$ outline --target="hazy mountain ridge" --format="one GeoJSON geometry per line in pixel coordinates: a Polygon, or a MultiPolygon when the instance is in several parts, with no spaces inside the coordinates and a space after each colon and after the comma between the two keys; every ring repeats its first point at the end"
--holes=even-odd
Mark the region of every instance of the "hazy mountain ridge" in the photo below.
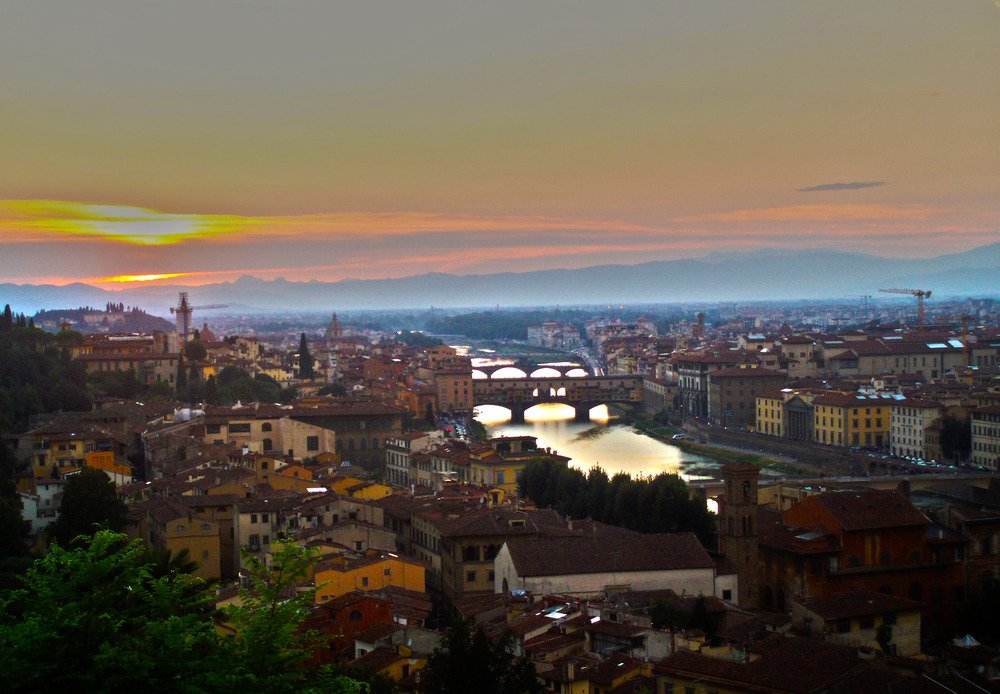
{"type": "Polygon", "coordinates": [[[228,312],[324,311],[357,309],[559,304],[636,303],[779,299],[834,299],[876,294],[881,287],[912,287],[932,290],[935,295],[994,295],[1000,293],[1000,242],[963,252],[927,259],[887,258],[843,251],[766,249],[744,253],[712,253],[709,257],[650,262],[634,265],[601,265],[587,268],[479,275],[455,275],[436,272],[394,279],[323,281],[262,280],[246,274],[234,281],[190,287],[179,285],[140,286],[111,291],[79,283],[64,286],[0,284],[0,300],[25,313],[84,304],[101,305],[108,301],[123,302],[169,317],[169,307],[176,304],[178,291],[188,291],[191,304],[229,304],[228,312]]]}

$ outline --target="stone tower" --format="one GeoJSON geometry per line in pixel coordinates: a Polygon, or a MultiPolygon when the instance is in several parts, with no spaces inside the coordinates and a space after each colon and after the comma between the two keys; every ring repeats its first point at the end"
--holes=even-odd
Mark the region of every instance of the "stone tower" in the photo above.
{"type": "Polygon", "coordinates": [[[326,330],[325,337],[329,339],[331,338],[335,339],[343,336],[343,330],[336,313],[332,313],[332,318],[326,330]]]}
{"type": "Polygon", "coordinates": [[[758,542],[758,484],[759,468],[751,464],[738,460],[723,467],[724,492],[719,511],[720,552],[736,567],[738,574],[738,606],[751,608],[759,606],[761,577],[760,554],[758,542]]]}

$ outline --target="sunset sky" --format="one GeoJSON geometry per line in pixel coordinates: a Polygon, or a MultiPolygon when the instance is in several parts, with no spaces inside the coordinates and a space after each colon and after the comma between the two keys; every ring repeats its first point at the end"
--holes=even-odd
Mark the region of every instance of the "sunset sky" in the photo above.
{"type": "Polygon", "coordinates": [[[34,0],[3,3],[0,22],[0,282],[103,282],[140,275],[193,285],[245,275],[299,280],[396,277],[428,272],[477,273],[640,262],[773,247],[855,250],[889,256],[931,256],[1000,241],[1000,0],[600,0],[341,2],[333,0],[34,0]]]}

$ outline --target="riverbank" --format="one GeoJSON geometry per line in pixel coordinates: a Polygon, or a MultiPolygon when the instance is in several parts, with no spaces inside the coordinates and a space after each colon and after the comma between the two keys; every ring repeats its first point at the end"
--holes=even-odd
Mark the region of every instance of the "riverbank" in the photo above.
{"type": "Polygon", "coordinates": [[[722,463],[727,463],[740,459],[767,470],[786,476],[807,476],[814,475],[818,472],[807,465],[794,460],[764,455],[758,452],[741,449],[731,446],[713,444],[689,439],[673,439],[676,434],[687,435],[675,428],[658,422],[648,417],[637,417],[632,419],[632,426],[642,434],[677,447],[686,452],[722,463]]]}

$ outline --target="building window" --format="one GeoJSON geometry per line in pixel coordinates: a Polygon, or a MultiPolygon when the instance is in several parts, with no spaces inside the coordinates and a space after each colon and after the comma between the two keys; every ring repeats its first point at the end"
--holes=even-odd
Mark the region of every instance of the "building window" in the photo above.
{"type": "Polygon", "coordinates": [[[250,522],[251,524],[255,524],[259,521],[258,520],[257,514],[251,514],[250,518],[250,522]]]}
{"type": "Polygon", "coordinates": [[[859,625],[860,629],[865,630],[869,630],[874,628],[874,617],[862,617],[859,621],[859,625]]]}
{"type": "Polygon", "coordinates": [[[251,425],[248,423],[233,423],[229,425],[229,433],[234,434],[239,433],[241,434],[246,433],[250,433],[251,429],[251,425]]]}
{"type": "Polygon", "coordinates": [[[368,577],[362,577],[361,581],[361,585],[362,587],[366,587],[369,585],[369,581],[368,577]]]}
{"type": "Polygon", "coordinates": [[[263,451],[268,452],[273,450],[273,443],[272,439],[268,438],[263,438],[262,445],[263,451]]]}
{"type": "Polygon", "coordinates": [[[268,432],[272,431],[272,427],[271,423],[267,422],[266,422],[261,425],[261,431],[266,432],[268,432]]]}
{"type": "Polygon", "coordinates": [[[466,581],[470,583],[475,582],[476,578],[476,572],[474,571],[470,571],[466,572],[466,581]]]}
{"type": "Polygon", "coordinates": [[[306,447],[307,451],[319,451],[319,436],[306,436],[306,447]]]}
{"type": "Polygon", "coordinates": [[[220,424],[207,424],[206,427],[206,434],[219,434],[221,430],[220,424]]]}
{"type": "Polygon", "coordinates": [[[362,613],[358,610],[351,610],[349,617],[350,622],[356,622],[362,620],[362,613]]]}
{"type": "Polygon", "coordinates": [[[732,590],[730,589],[724,589],[722,592],[722,599],[725,601],[731,601],[732,599],[732,590]]]}
{"type": "Polygon", "coordinates": [[[851,623],[849,619],[842,619],[835,622],[835,629],[837,633],[849,633],[850,629],[851,623]]]}
{"type": "Polygon", "coordinates": [[[897,615],[894,613],[891,613],[883,615],[882,620],[883,625],[894,626],[897,622],[897,615]]]}

